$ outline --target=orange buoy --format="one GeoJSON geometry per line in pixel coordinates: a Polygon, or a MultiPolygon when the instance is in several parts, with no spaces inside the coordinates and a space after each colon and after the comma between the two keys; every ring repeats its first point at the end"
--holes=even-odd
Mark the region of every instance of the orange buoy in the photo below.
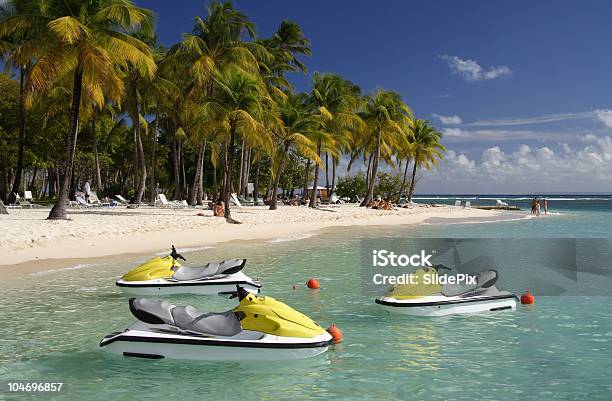
{"type": "Polygon", "coordinates": [[[318,280],[314,278],[311,278],[307,283],[307,287],[311,289],[320,289],[320,284],[318,280]]]}
{"type": "Polygon", "coordinates": [[[533,294],[532,295],[528,289],[523,295],[522,293],[520,300],[521,300],[521,304],[528,305],[528,304],[532,304],[535,302],[535,298],[533,294]]]}
{"type": "Polygon", "coordinates": [[[333,343],[338,343],[342,342],[343,338],[343,334],[341,330],[334,324],[333,323],[327,328],[327,332],[332,336],[333,343]]]}

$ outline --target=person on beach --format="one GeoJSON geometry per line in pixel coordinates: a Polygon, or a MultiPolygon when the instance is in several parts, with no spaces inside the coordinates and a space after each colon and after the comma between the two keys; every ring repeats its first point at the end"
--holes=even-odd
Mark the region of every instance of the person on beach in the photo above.
{"type": "Polygon", "coordinates": [[[89,180],[86,180],[86,181],[83,187],[83,191],[85,196],[85,199],[87,203],[90,203],[90,200],[91,188],[89,180]]]}
{"type": "Polygon", "coordinates": [[[536,214],[536,209],[537,199],[534,197],[531,202],[530,204],[531,206],[531,214],[536,214]]]}
{"type": "Polygon", "coordinates": [[[548,198],[544,198],[543,201],[544,214],[547,215],[548,204],[547,199],[548,198]]]}
{"type": "Polygon", "coordinates": [[[535,207],[536,213],[535,211],[536,216],[540,216],[540,212],[541,204],[540,199],[536,199],[536,203],[535,207]]]}

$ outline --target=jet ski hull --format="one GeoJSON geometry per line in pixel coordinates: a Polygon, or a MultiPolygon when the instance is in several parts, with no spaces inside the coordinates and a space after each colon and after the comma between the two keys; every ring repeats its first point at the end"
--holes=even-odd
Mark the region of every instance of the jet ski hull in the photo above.
{"type": "Polygon", "coordinates": [[[487,312],[491,312],[516,309],[517,303],[517,296],[511,293],[506,293],[493,296],[475,297],[468,297],[464,298],[456,297],[431,296],[405,300],[387,297],[376,298],[375,302],[380,305],[386,310],[390,312],[415,316],[434,317],[458,314],[469,314],[487,312]]]}
{"type": "Polygon", "coordinates": [[[114,333],[104,338],[100,344],[106,351],[124,356],[151,359],[160,359],[165,358],[174,359],[214,361],[258,361],[291,360],[311,358],[321,354],[327,351],[331,342],[331,336],[323,335],[316,338],[292,338],[266,335],[259,339],[239,339],[176,335],[169,335],[144,331],[127,330],[121,333],[114,333]]]}
{"type": "Polygon", "coordinates": [[[164,279],[156,279],[145,281],[128,281],[120,279],[115,283],[123,292],[130,295],[147,296],[154,296],[178,294],[185,294],[210,295],[235,293],[237,285],[242,287],[248,291],[254,293],[259,293],[261,287],[261,283],[252,279],[244,274],[240,272],[239,273],[216,279],[210,279],[179,281],[164,279]]]}

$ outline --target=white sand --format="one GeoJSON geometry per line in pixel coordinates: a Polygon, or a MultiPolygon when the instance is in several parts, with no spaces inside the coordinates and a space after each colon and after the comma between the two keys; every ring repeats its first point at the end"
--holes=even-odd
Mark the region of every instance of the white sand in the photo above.
{"type": "Polygon", "coordinates": [[[369,225],[395,225],[420,223],[429,218],[478,219],[497,216],[500,212],[457,208],[449,206],[430,208],[423,207],[388,211],[365,209],[351,204],[317,210],[301,207],[279,206],[278,210],[272,212],[266,207],[232,208],[232,216],[243,224],[227,224],[223,218],[213,217],[211,211],[195,209],[166,209],[142,207],[138,209],[114,208],[97,208],[93,210],[69,210],[70,221],[46,221],[49,209],[31,209],[11,210],[9,215],[0,215],[0,264],[9,265],[36,260],[97,257],[130,253],[148,253],[166,250],[171,243],[181,247],[194,247],[240,239],[245,240],[282,238],[334,226],[369,225]],[[202,212],[206,216],[196,216],[202,212]]]}

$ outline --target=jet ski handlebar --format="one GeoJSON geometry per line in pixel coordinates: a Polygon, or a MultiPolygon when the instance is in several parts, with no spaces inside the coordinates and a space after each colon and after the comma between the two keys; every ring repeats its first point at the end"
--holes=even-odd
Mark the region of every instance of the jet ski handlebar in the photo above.
{"type": "Polygon", "coordinates": [[[186,261],[186,260],[182,255],[177,252],[175,247],[173,244],[171,247],[171,251],[170,256],[175,260],[182,259],[180,260],[186,261]]]}
{"type": "Polygon", "coordinates": [[[437,264],[432,266],[436,271],[437,272],[441,271],[439,270],[444,270],[451,271],[452,269],[442,264],[437,264]]]}

